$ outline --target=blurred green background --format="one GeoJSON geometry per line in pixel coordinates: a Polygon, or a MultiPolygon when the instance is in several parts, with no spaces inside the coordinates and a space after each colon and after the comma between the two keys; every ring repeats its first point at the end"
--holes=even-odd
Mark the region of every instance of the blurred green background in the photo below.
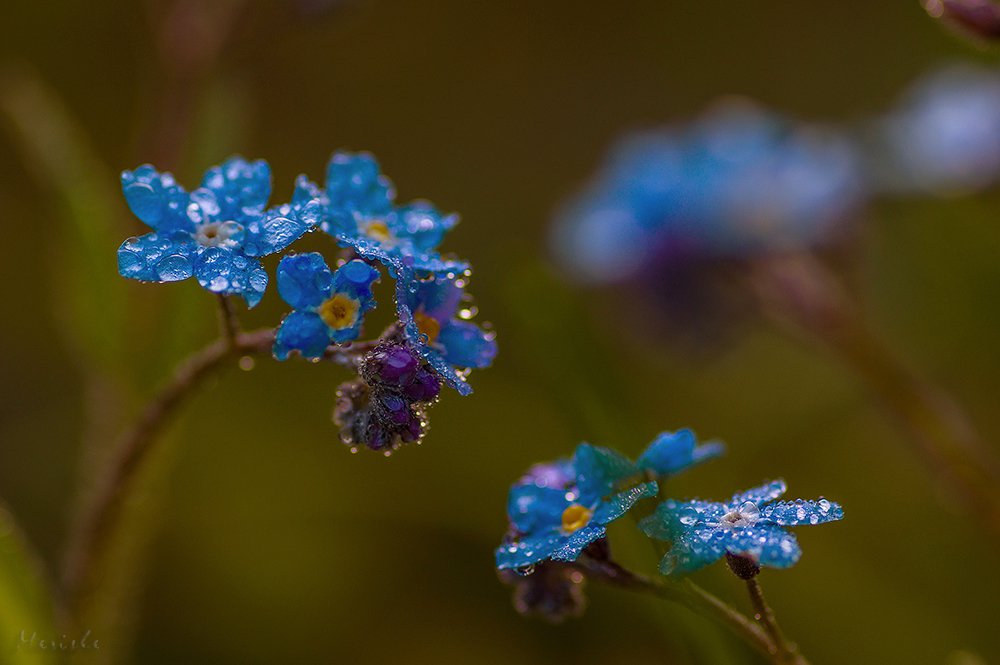
{"type": "MultiPolygon", "coordinates": [[[[556,627],[519,617],[492,569],[492,551],[503,532],[506,488],[531,463],[568,454],[580,439],[636,453],[660,430],[687,426],[730,443],[728,457],[676,479],[672,494],[721,498],[770,477],[785,476],[793,496],[827,495],[846,506],[845,522],[799,532],[805,555],[795,570],[761,577],[785,629],[816,663],[977,663],[999,661],[997,552],[936,486],[851,373],[820,349],[792,342],[762,324],[749,326],[725,344],[694,355],[641,328],[645,312],[623,307],[621,294],[575,289],[549,265],[546,246],[551,211],[594,169],[611,141],[626,130],[690,118],[720,96],[738,93],[805,118],[848,122],[887,108],[905,85],[943,59],[997,59],[944,32],[914,1],[821,3],[537,2],[408,1],[209,3],[7,0],[0,11],[6,38],[0,42],[0,201],[3,235],[0,383],[0,493],[50,570],[58,564],[81,474],[179,359],[215,335],[215,301],[192,282],[162,287],[118,279],[114,253],[122,238],[142,232],[117,192],[117,172],[149,160],[170,167],[189,185],[233,151],[272,162],[276,200],[288,196],[298,172],[320,180],[328,155],[338,147],[374,151],[405,200],[422,196],[464,217],[445,247],[475,263],[474,289],[482,315],[497,328],[501,352],[494,368],[473,374],[474,396],[447,394],[431,412],[432,429],[424,444],[391,457],[347,453],[329,420],[335,386],[347,376],[338,367],[261,360],[251,372],[229,371],[190,402],[143,479],[145,490],[128,515],[136,537],[118,555],[123,630],[99,634],[113,663],[754,663],[758,660],[715,624],[660,602],[592,586],[588,614],[556,627]]],[[[1000,194],[883,204],[873,211],[855,259],[866,315],[898,352],[961,399],[989,441],[1000,438],[1000,309],[1000,194]]],[[[742,587],[718,566],[697,576],[699,582],[747,610],[742,587]]],[[[653,555],[625,524],[613,535],[623,557],[652,572],[653,555]]],[[[275,324],[285,309],[272,287],[260,307],[243,317],[248,327],[275,324]]],[[[23,614],[7,614],[0,645],[11,644],[38,603],[28,597],[23,614]]],[[[330,248],[317,236],[305,245],[330,248]]]]}

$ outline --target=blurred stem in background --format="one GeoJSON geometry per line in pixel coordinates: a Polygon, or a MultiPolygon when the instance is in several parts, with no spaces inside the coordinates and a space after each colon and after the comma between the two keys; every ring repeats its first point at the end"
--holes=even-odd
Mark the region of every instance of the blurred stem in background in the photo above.
{"type": "Polygon", "coordinates": [[[961,408],[951,397],[916,373],[872,332],[836,275],[812,255],[803,253],[771,258],[756,263],[751,269],[751,280],[766,315],[783,330],[819,341],[831,349],[860,376],[926,462],[931,472],[948,486],[969,512],[1000,542],[1000,466],[993,451],[984,443],[961,408]]]}

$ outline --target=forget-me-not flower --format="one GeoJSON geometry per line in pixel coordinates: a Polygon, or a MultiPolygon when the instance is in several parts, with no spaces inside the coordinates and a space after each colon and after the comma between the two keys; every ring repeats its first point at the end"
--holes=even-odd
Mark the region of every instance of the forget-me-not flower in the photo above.
{"type": "Polygon", "coordinates": [[[382,174],[375,158],[367,153],[334,153],[328,165],[325,188],[321,190],[304,176],[300,176],[294,201],[320,198],[324,211],[319,226],[335,238],[341,246],[353,249],[360,256],[382,262],[395,273],[401,265],[442,274],[463,272],[469,268],[467,263],[442,258],[437,248],[448,231],[458,223],[458,215],[441,213],[428,202],[422,201],[396,206],[393,182],[382,174]]]}
{"type": "Polygon", "coordinates": [[[671,548],[659,564],[662,574],[682,575],[695,571],[728,555],[749,559],[755,565],[785,569],[796,563],[802,553],[795,536],[784,527],[817,524],[843,519],[843,510],[839,504],[824,499],[814,500],[774,501],[786,491],[785,481],[777,480],[736,495],[727,503],[696,500],[688,501],[667,500],[658,506],[655,513],[641,520],[640,527],[650,537],[671,542],[671,548]]]}
{"type": "Polygon", "coordinates": [[[124,277],[151,282],[170,282],[195,277],[203,288],[216,293],[241,295],[251,307],[259,303],[269,280],[258,258],[283,250],[317,223],[320,210],[319,201],[302,197],[297,203],[265,208],[271,192],[271,170],[264,160],[249,162],[238,156],[206,171],[199,188],[187,193],[168,172],[160,173],[151,164],[123,172],[121,178],[125,198],[135,216],[153,229],[152,233],[126,240],[118,250],[119,273],[124,277]]]}
{"type": "Polygon", "coordinates": [[[397,278],[396,300],[398,317],[407,338],[447,384],[465,396],[473,391],[463,370],[490,367],[497,353],[495,333],[471,322],[476,310],[468,302],[465,293],[465,277],[428,274],[421,280],[410,268],[401,268],[397,278]]]}
{"type": "Polygon", "coordinates": [[[332,272],[320,253],[307,253],[287,256],[280,261],[277,272],[278,290],[281,297],[295,309],[284,318],[276,333],[273,353],[278,360],[286,360],[292,351],[297,351],[305,358],[321,358],[330,344],[338,344],[355,340],[359,336],[365,314],[376,305],[372,289],[373,283],[379,279],[379,271],[364,261],[356,258],[332,272]]]}

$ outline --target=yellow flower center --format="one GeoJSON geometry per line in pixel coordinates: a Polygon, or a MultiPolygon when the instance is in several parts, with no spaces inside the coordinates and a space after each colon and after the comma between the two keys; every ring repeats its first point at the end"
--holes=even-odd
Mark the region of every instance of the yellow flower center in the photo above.
{"type": "Polygon", "coordinates": [[[579,504],[572,504],[563,511],[562,518],[562,530],[567,533],[573,533],[585,527],[589,522],[592,516],[592,511],[579,504]]]}
{"type": "Polygon", "coordinates": [[[382,243],[387,243],[395,239],[394,238],[392,233],[385,222],[380,220],[370,221],[365,227],[364,231],[366,235],[382,243]]]}
{"type": "Polygon", "coordinates": [[[357,323],[360,303],[344,294],[337,293],[319,306],[318,313],[321,318],[331,329],[338,330],[351,327],[357,323]]]}
{"type": "Polygon", "coordinates": [[[420,333],[427,336],[427,343],[432,344],[436,341],[440,333],[441,326],[439,322],[434,318],[422,311],[417,311],[414,315],[415,322],[420,333]]]}

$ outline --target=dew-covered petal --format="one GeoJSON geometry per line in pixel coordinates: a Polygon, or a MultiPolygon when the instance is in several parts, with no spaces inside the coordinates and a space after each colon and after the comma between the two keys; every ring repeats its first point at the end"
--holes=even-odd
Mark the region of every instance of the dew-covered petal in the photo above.
{"type": "Polygon", "coordinates": [[[575,483],[576,473],[571,461],[567,459],[561,459],[553,462],[535,464],[519,479],[518,484],[531,484],[541,487],[564,489],[575,483]]]}
{"type": "Polygon", "coordinates": [[[787,568],[797,562],[801,555],[801,548],[793,534],[776,525],[759,523],[755,525],[730,531],[726,551],[735,555],[747,556],[762,566],[778,568],[787,568]]]}
{"type": "Polygon", "coordinates": [[[239,156],[233,156],[221,165],[212,167],[206,171],[201,184],[201,188],[212,192],[219,209],[217,214],[220,218],[242,222],[260,213],[265,207],[271,192],[271,171],[267,162],[263,160],[248,161],[239,156]]]}
{"type": "Polygon", "coordinates": [[[304,175],[299,175],[296,180],[292,198],[291,205],[297,207],[304,206],[312,201],[316,201],[325,206],[325,195],[318,186],[304,175]]]}
{"type": "Polygon", "coordinates": [[[749,501],[755,503],[759,507],[763,504],[778,498],[786,491],[786,483],[780,479],[779,480],[771,481],[761,486],[734,495],[731,501],[731,505],[738,506],[745,502],[749,501]]]}
{"type": "Polygon", "coordinates": [[[164,283],[183,280],[192,276],[195,258],[201,249],[193,240],[190,234],[185,232],[164,233],[154,233],[127,239],[118,249],[118,264],[119,272],[123,277],[143,281],[164,283]]]}
{"type": "Polygon", "coordinates": [[[310,253],[289,255],[282,258],[277,269],[277,286],[279,294],[286,303],[297,309],[309,309],[316,308],[330,296],[332,287],[333,275],[321,253],[310,253]]]}
{"type": "Polygon", "coordinates": [[[613,450],[584,443],[579,445],[574,454],[573,463],[577,473],[577,484],[584,501],[598,500],[612,493],[617,483],[638,473],[638,469],[633,462],[613,450]]]}
{"type": "Polygon", "coordinates": [[[485,368],[491,365],[498,352],[495,333],[481,328],[474,323],[458,320],[451,320],[441,329],[436,343],[444,349],[444,357],[447,362],[457,367],[472,368],[485,368]]]}
{"type": "Polygon", "coordinates": [[[173,175],[167,172],[160,173],[151,165],[145,164],[132,171],[122,171],[121,182],[124,196],[130,209],[136,217],[151,227],[163,233],[178,230],[193,231],[194,224],[187,214],[189,195],[182,187],[175,182],[173,175]]]}
{"type": "Polygon", "coordinates": [[[683,501],[669,499],[659,504],[653,514],[640,521],[640,527],[642,531],[651,537],[667,541],[672,540],[693,529],[704,526],[717,524],[727,511],[726,506],[720,503],[697,500],[683,501]]]}
{"type": "Polygon", "coordinates": [[[659,567],[661,574],[679,576],[691,573],[713,563],[723,557],[726,551],[726,543],[730,540],[726,532],[720,531],[712,527],[703,526],[692,530],[673,541],[671,548],[661,561],[659,567]]]}
{"type": "Polygon", "coordinates": [[[843,519],[843,508],[838,504],[825,499],[815,500],[807,500],[797,499],[793,501],[774,502],[763,507],[760,516],[762,520],[785,526],[814,525],[843,519]]]}
{"type": "Polygon", "coordinates": [[[258,257],[280,252],[300,238],[317,223],[320,206],[317,202],[309,202],[300,208],[287,204],[272,208],[246,223],[246,238],[244,250],[247,255],[258,257]]]}
{"type": "Polygon", "coordinates": [[[504,544],[495,550],[496,567],[501,570],[525,568],[536,563],[549,559],[551,554],[560,546],[565,537],[556,532],[532,537],[527,537],[518,541],[504,544]]]}
{"type": "Polygon", "coordinates": [[[456,214],[444,214],[439,211],[431,204],[425,201],[418,201],[397,208],[392,216],[392,226],[398,234],[409,239],[415,249],[420,253],[433,252],[442,241],[447,232],[451,230],[460,220],[456,214]]]}
{"type": "Polygon", "coordinates": [[[375,305],[372,289],[372,285],[381,278],[378,270],[363,260],[355,259],[345,264],[336,270],[333,276],[332,289],[337,292],[344,293],[357,300],[361,301],[363,310],[366,311],[375,305]]]}
{"type": "Polygon", "coordinates": [[[275,358],[282,361],[287,359],[292,351],[298,351],[304,358],[313,359],[322,358],[331,341],[330,331],[328,327],[316,313],[307,311],[297,310],[287,315],[282,322],[277,331],[273,348],[273,354],[275,358]]]}
{"type": "Polygon", "coordinates": [[[651,443],[636,462],[640,468],[648,469],[659,475],[673,475],[694,465],[720,455],[724,452],[724,445],[720,442],[710,442],[698,447],[694,431],[685,428],[674,432],[663,432],[651,443]]]}
{"type": "Polygon", "coordinates": [[[260,302],[267,285],[268,277],[257,259],[247,257],[241,253],[222,247],[208,247],[201,252],[194,264],[194,274],[202,287],[215,293],[240,295],[245,299],[249,307],[253,307],[260,302]]]}
{"type": "Polygon", "coordinates": [[[550,558],[555,561],[575,561],[583,551],[592,543],[606,536],[606,528],[602,525],[591,524],[566,536],[550,554],[550,558]]]}
{"type": "Polygon", "coordinates": [[[547,529],[561,527],[563,511],[571,504],[571,500],[567,499],[567,491],[560,488],[542,487],[535,485],[518,485],[511,488],[508,499],[508,517],[520,533],[533,533],[547,529]]]}
{"type": "Polygon", "coordinates": [[[591,519],[591,524],[606,525],[623,516],[641,499],[655,496],[657,492],[657,482],[646,482],[614,495],[608,499],[598,504],[591,519]]]}

